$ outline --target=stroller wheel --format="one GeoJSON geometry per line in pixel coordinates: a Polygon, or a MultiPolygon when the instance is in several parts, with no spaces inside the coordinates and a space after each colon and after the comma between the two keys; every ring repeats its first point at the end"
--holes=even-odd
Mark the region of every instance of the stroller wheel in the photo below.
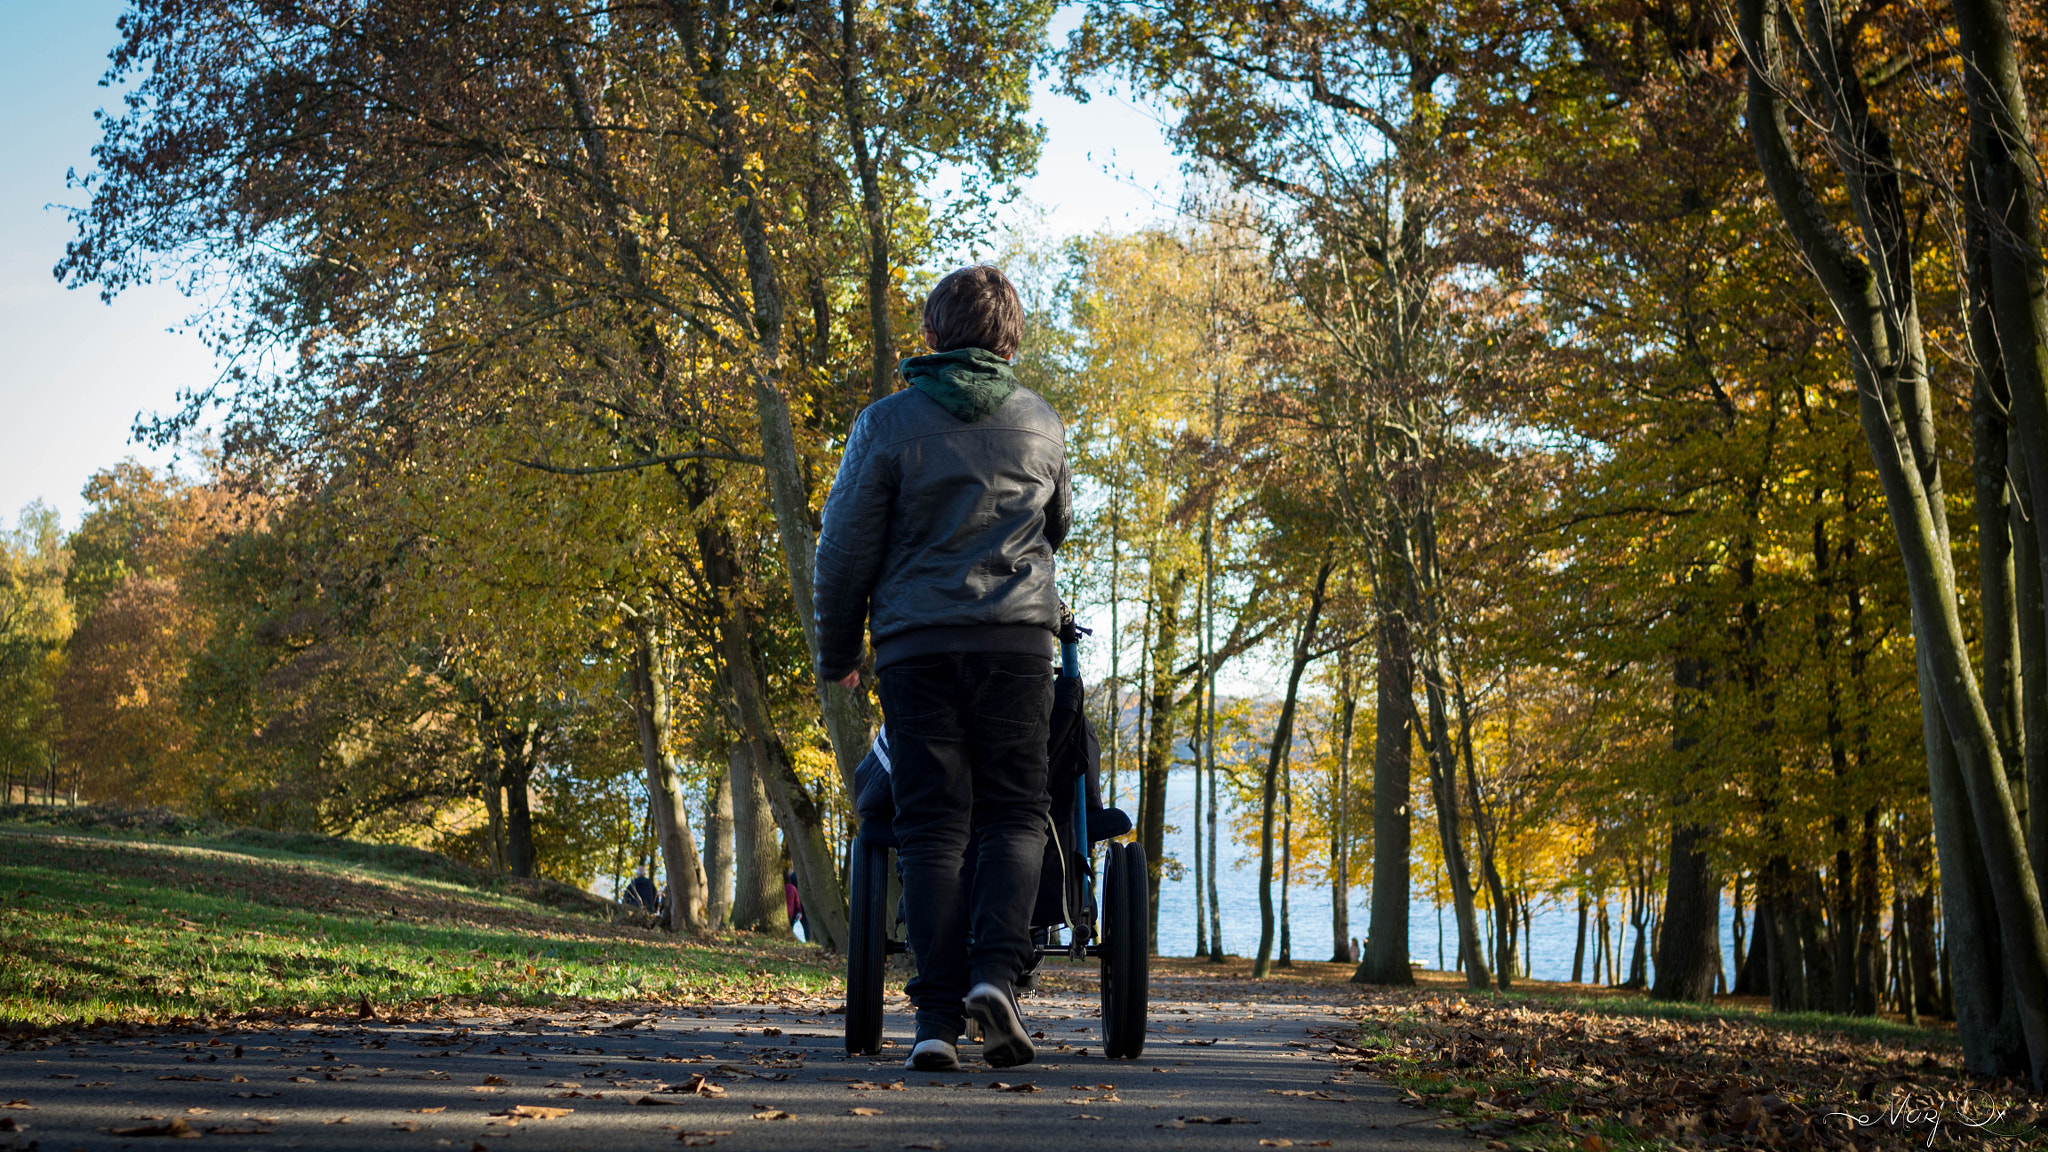
{"type": "Polygon", "coordinates": [[[1109,846],[1103,897],[1103,948],[1101,958],[1101,1003],[1106,1056],[1110,1058],[1135,1058],[1142,1054],[1148,1002],[1149,912],[1146,859],[1142,845],[1113,843],[1109,846]]]}
{"type": "Polygon", "coordinates": [[[847,951],[845,1045],[849,1055],[875,1054],[880,1051],[883,1027],[883,989],[887,950],[888,849],[882,846],[857,842],[854,849],[850,878],[849,939],[847,951]]]}

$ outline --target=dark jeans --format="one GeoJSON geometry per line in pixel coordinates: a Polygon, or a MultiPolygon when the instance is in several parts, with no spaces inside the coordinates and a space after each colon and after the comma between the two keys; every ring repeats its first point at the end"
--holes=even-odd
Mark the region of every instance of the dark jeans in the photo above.
{"type": "Polygon", "coordinates": [[[1052,667],[1044,657],[1011,654],[947,653],[910,659],[880,671],[880,691],[893,757],[892,786],[908,935],[919,972],[906,988],[917,1010],[917,1038],[956,1041],[964,1027],[963,997],[975,982],[1013,982],[1034,958],[1028,925],[1037,895],[1048,821],[1047,752],[1053,683],[1052,667]],[[963,893],[962,869],[971,838],[977,850],[969,891],[963,893]]]}

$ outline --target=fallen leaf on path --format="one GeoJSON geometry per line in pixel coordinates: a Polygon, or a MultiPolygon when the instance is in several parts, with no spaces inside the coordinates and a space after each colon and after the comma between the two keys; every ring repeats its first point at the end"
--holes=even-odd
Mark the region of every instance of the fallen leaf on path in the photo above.
{"type": "Polygon", "coordinates": [[[483,1094],[491,1094],[496,1092],[497,1088],[493,1086],[480,1085],[471,1087],[473,1092],[483,1094]]]}
{"type": "Polygon", "coordinates": [[[1291,1139],[1283,1138],[1262,1138],[1259,1142],[1260,1146],[1265,1147],[1292,1147],[1294,1143],[1291,1139]]]}
{"type": "Polygon", "coordinates": [[[28,1126],[19,1124],[13,1117],[0,1117],[0,1132],[18,1132],[24,1130],[28,1126]]]}
{"type": "Polygon", "coordinates": [[[637,1017],[630,1017],[612,1024],[608,1027],[615,1030],[625,1030],[637,1027],[648,1022],[651,1017],[639,1016],[637,1017]]]}
{"type": "Polygon", "coordinates": [[[879,1090],[896,1091],[907,1091],[904,1081],[900,1080],[892,1082],[871,1082],[863,1080],[855,1080],[847,1084],[848,1090],[861,1091],[879,1090]]]}
{"type": "Polygon", "coordinates": [[[225,1078],[194,1074],[186,1075],[161,1075],[156,1078],[160,1081],[205,1081],[218,1082],[225,1078]]]}
{"type": "Polygon", "coordinates": [[[792,1119],[793,1115],[786,1111],[771,1109],[757,1112],[752,1115],[752,1120],[771,1121],[792,1119]]]}
{"type": "Polygon", "coordinates": [[[346,1115],[342,1115],[324,1122],[329,1125],[344,1124],[352,1123],[352,1118],[346,1115]]]}
{"type": "Polygon", "coordinates": [[[557,1119],[571,1114],[574,1110],[569,1108],[529,1105],[517,1105],[490,1115],[519,1119],[557,1119]]]}
{"type": "Polygon", "coordinates": [[[234,1098],[251,1099],[265,1099],[278,1097],[282,1093],[272,1092],[264,1092],[244,1091],[231,1094],[234,1098]]]}
{"type": "Polygon", "coordinates": [[[1258,1123],[1259,1121],[1242,1117],[1228,1115],[1214,1118],[1200,1116],[1181,1117],[1187,1124],[1207,1124],[1216,1125],[1249,1124],[1258,1123]]]}
{"type": "Polygon", "coordinates": [[[441,1113],[446,1111],[446,1106],[435,1106],[410,1109],[411,1112],[419,1114],[434,1114],[441,1113]]]}
{"type": "Polygon", "coordinates": [[[289,1078],[290,1082],[310,1084],[316,1082],[309,1077],[299,1076],[293,1076],[289,1078]]]}
{"type": "Polygon", "coordinates": [[[904,1149],[915,1150],[924,1150],[924,1152],[940,1152],[945,1146],[941,1141],[935,1140],[905,1144],[904,1149]]]}
{"type": "Polygon", "coordinates": [[[1179,1045],[1190,1046],[1209,1046],[1217,1044],[1220,1038],[1211,1038],[1207,1039],[1191,1039],[1178,1041],[1179,1045]]]}
{"type": "Polygon", "coordinates": [[[185,1139],[200,1139],[201,1133],[194,1129],[182,1118],[176,1118],[166,1123],[113,1129],[109,1130],[111,1135],[126,1137],[163,1137],[185,1139]]]}
{"type": "Polygon", "coordinates": [[[1081,1113],[1068,1118],[1075,1120],[1101,1120],[1102,1116],[1081,1113]]]}
{"type": "Polygon", "coordinates": [[[510,1082],[503,1077],[493,1074],[484,1077],[479,1083],[483,1085],[505,1085],[510,1082]]]}
{"type": "Polygon", "coordinates": [[[1155,1128],[1164,1129],[1183,1129],[1187,1126],[1183,1121],[1176,1119],[1155,1124],[1155,1128]]]}
{"type": "Polygon", "coordinates": [[[29,1103],[26,1099],[15,1099],[0,1105],[0,1108],[24,1110],[33,1110],[34,1106],[29,1103]]]}
{"type": "Polygon", "coordinates": [[[651,1095],[643,1095],[633,1103],[644,1106],[679,1105],[681,1101],[661,1099],[651,1095]]]}
{"type": "Polygon", "coordinates": [[[882,1110],[878,1108],[868,1107],[852,1107],[847,1110],[847,1115],[860,1116],[874,1116],[882,1114],[882,1110]]]}
{"type": "Polygon", "coordinates": [[[1302,1090],[1298,1089],[1278,1090],[1268,1089],[1267,1093],[1285,1096],[1341,1102],[1350,1102],[1352,1098],[1331,1093],[1325,1090],[1302,1090]]]}
{"type": "Polygon", "coordinates": [[[1033,1082],[1024,1082],[1013,1084],[998,1081],[990,1083],[988,1087],[993,1090],[1009,1092],[1030,1093],[1038,1092],[1043,1090],[1033,1082]]]}
{"type": "Polygon", "coordinates": [[[418,1131],[420,1127],[419,1122],[409,1121],[394,1121],[391,1126],[398,1131],[411,1132],[418,1131]]]}

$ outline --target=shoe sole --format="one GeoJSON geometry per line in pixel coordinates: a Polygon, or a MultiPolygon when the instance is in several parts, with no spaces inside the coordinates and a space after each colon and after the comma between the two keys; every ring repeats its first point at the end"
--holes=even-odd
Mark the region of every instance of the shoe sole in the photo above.
{"type": "Polygon", "coordinates": [[[913,1057],[909,1066],[913,1070],[925,1072],[938,1072],[957,1071],[961,1068],[957,1059],[948,1059],[941,1057],[927,1056],[925,1057],[913,1057]]]}
{"type": "Polygon", "coordinates": [[[991,1067],[1004,1068],[1025,1064],[1035,1059],[1035,1048],[1015,1012],[1005,998],[999,995],[970,996],[965,1003],[966,1012],[981,1023],[983,1031],[983,1058],[991,1067]]]}

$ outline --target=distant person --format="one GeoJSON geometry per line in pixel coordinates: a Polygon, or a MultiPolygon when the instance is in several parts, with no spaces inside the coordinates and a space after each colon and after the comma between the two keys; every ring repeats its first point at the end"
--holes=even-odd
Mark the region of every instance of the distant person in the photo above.
{"type": "Polygon", "coordinates": [[[785,876],[785,894],[786,910],[792,928],[801,928],[801,936],[807,943],[813,938],[797,883],[795,870],[788,870],[785,876]]]}
{"type": "Polygon", "coordinates": [[[1036,958],[1029,931],[1048,828],[1047,753],[1061,610],[1054,579],[1054,553],[1070,532],[1071,496],[1063,423],[1047,402],[1020,384],[1010,365],[1023,340],[1023,308],[1016,290],[998,268],[981,265],[957,269],[940,280],[924,303],[922,336],[932,354],[903,360],[898,368],[909,387],[869,405],[853,425],[826,506],[816,556],[815,604],[821,681],[857,688],[866,635],[872,636],[892,762],[890,777],[908,933],[918,972],[906,988],[916,1008],[916,1036],[907,1066],[924,1071],[958,1070],[957,1044],[970,1014],[983,1026],[983,1058],[995,1068],[1027,1063],[1036,1053],[1016,1006],[1014,984],[1036,958]],[[962,885],[963,865],[971,842],[976,853],[972,881],[962,885]]]}
{"type": "Polygon", "coordinates": [[[1354,963],[1360,962],[1362,958],[1362,950],[1359,938],[1353,936],[1350,940],[1348,952],[1350,961],[1354,963]]]}
{"type": "Polygon", "coordinates": [[[627,886],[621,902],[630,907],[636,907],[651,913],[657,912],[660,900],[655,883],[644,873],[637,873],[627,886]]]}

